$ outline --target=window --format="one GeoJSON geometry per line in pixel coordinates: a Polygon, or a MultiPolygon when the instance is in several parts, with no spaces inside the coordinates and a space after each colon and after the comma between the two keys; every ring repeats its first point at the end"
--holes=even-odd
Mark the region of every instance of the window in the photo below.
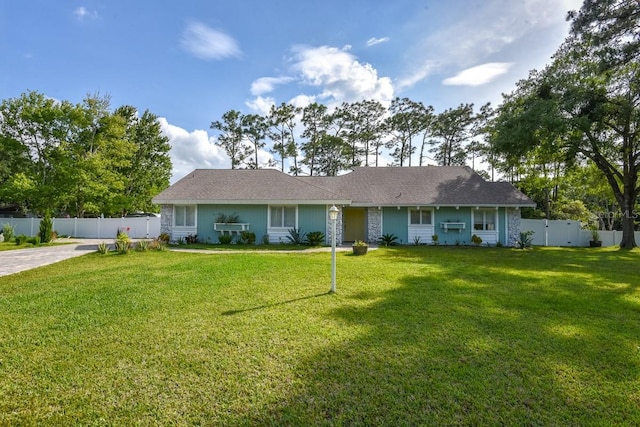
{"type": "Polygon", "coordinates": [[[194,227],[196,222],[196,205],[184,205],[182,206],[174,206],[174,225],[178,227],[194,227]]]}
{"type": "Polygon", "coordinates": [[[292,228],[296,227],[296,206],[270,206],[270,227],[292,228]]]}
{"type": "Polygon", "coordinates": [[[496,211],[493,209],[483,209],[474,211],[474,230],[483,231],[495,231],[495,223],[496,211]]]}
{"type": "Polygon", "coordinates": [[[410,225],[431,225],[432,210],[410,209],[410,225]]]}

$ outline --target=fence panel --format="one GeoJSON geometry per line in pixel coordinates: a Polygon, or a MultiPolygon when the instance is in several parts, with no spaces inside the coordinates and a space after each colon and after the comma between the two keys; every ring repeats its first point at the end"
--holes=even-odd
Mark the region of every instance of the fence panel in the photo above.
{"type": "MultiPolygon", "coordinates": [[[[53,229],[60,235],[83,238],[115,239],[118,230],[125,230],[130,237],[139,239],[146,238],[156,238],[160,233],[160,217],[137,217],[133,218],[53,218],[53,229]]],[[[9,224],[13,226],[16,235],[23,234],[29,236],[34,236],[38,234],[39,230],[40,218],[0,218],[0,225],[9,224]]]]}
{"type": "MultiPolygon", "coordinates": [[[[538,246],[588,246],[591,239],[591,231],[582,229],[580,221],[560,220],[543,220],[521,219],[521,231],[533,231],[532,244],[538,246]]],[[[601,242],[603,247],[614,246],[619,245],[622,239],[622,231],[601,231],[599,233],[601,242]]],[[[640,243],[640,231],[635,231],[635,237],[636,243],[640,243]]]]}

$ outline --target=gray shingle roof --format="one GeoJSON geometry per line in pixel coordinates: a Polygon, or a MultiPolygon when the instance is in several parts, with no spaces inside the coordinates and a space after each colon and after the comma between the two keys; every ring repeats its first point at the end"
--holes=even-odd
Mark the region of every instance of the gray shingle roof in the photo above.
{"type": "Polygon", "coordinates": [[[305,183],[294,177],[273,169],[247,170],[213,169],[196,169],[155,197],[153,202],[161,204],[192,203],[219,203],[223,204],[238,203],[258,203],[289,202],[298,204],[311,203],[334,203],[347,204],[350,200],[328,190],[309,183],[305,183]]]}
{"type": "Polygon", "coordinates": [[[424,205],[443,206],[536,206],[529,198],[506,182],[487,182],[469,167],[448,167],[426,166],[422,167],[359,167],[347,174],[335,177],[293,177],[275,170],[196,170],[154,198],[155,203],[185,203],[190,201],[197,203],[267,203],[275,201],[297,203],[325,203],[348,204],[356,206],[403,206],[424,205]]]}

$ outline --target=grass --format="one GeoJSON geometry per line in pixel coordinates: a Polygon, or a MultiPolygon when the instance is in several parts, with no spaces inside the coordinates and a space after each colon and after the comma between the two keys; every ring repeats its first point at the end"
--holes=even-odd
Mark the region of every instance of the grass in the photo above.
{"type": "Polygon", "coordinates": [[[371,251],[364,257],[338,252],[337,294],[327,294],[330,284],[330,254],[208,254],[149,252],[118,256],[90,255],[0,279],[0,425],[640,425],[640,290],[638,286],[639,250],[537,248],[529,251],[499,248],[434,247],[395,247],[371,251]]]}
{"type": "Polygon", "coordinates": [[[69,242],[66,242],[57,240],[49,243],[41,243],[37,245],[30,243],[25,243],[17,245],[15,241],[8,241],[0,242],[0,251],[16,250],[21,249],[35,248],[40,247],[55,246],[69,244],[69,242]]]}
{"type": "Polygon", "coordinates": [[[264,244],[228,244],[193,243],[189,244],[172,245],[173,248],[182,249],[193,249],[215,251],[294,251],[302,251],[314,248],[317,248],[321,246],[298,245],[286,243],[264,244]]]}

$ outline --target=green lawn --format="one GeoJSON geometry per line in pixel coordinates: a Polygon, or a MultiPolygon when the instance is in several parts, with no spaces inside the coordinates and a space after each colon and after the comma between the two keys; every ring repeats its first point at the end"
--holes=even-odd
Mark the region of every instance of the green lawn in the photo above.
{"type": "Polygon", "coordinates": [[[526,251],[505,248],[405,247],[379,249],[361,257],[338,252],[337,295],[326,294],[330,286],[330,253],[201,254],[164,252],[132,253],[127,256],[94,254],[0,279],[0,425],[513,425],[640,425],[640,250],[542,248],[526,251]]]}

